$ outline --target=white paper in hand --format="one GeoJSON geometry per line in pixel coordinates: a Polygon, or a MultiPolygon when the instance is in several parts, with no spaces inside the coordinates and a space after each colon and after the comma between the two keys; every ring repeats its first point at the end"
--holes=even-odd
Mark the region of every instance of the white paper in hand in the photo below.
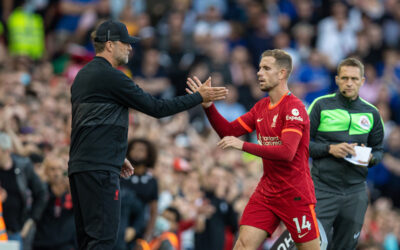
{"type": "Polygon", "coordinates": [[[368,162],[371,151],[371,147],[367,147],[355,146],[354,149],[356,154],[355,156],[347,157],[343,158],[347,161],[353,164],[361,166],[368,166],[368,162]],[[361,163],[361,162],[365,162],[366,163],[361,163]]]}

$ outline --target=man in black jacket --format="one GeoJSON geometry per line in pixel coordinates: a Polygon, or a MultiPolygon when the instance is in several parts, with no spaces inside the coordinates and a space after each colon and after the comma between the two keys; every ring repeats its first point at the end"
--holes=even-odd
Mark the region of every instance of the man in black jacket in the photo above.
{"type": "Polygon", "coordinates": [[[347,249],[355,249],[360,233],[368,203],[366,184],[367,168],[377,164],[382,158],[383,123],[377,109],[371,104],[359,97],[359,90],[365,80],[364,75],[364,65],[356,59],[349,58],[342,61],[338,67],[336,81],[339,88],[339,92],[317,98],[310,106],[308,111],[310,119],[310,155],[313,159],[312,173],[317,201],[316,208],[317,217],[323,225],[328,238],[328,248],[336,250],[347,249]],[[343,159],[349,155],[355,155],[355,145],[371,147],[372,151],[367,162],[363,163],[368,166],[361,166],[362,162],[353,164],[343,159]]]}
{"type": "Polygon", "coordinates": [[[0,180],[1,188],[7,192],[6,200],[3,203],[3,215],[5,222],[9,240],[16,240],[23,244],[23,239],[28,235],[40,218],[46,206],[48,195],[45,185],[35,173],[32,164],[29,159],[12,153],[12,142],[10,137],[7,133],[0,132],[0,180]]]}
{"type": "Polygon", "coordinates": [[[104,21],[94,33],[94,45],[97,56],[90,62],[77,74],[71,89],[72,115],[72,128],[69,167],[68,171],[73,201],[79,249],[111,249],[117,236],[120,217],[120,204],[119,192],[120,188],[119,175],[127,177],[133,174],[133,167],[125,158],[127,147],[128,117],[128,108],[132,108],[157,118],[172,115],[195,106],[204,101],[220,100],[225,98],[228,91],[224,88],[214,88],[206,85],[195,94],[181,96],[168,100],[156,98],[145,92],[123,73],[115,68],[128,62],[129,54],[132,49],[131,44],[136,41],[135,37],[130,37],[124,24],[116,21],[104,21]]]}

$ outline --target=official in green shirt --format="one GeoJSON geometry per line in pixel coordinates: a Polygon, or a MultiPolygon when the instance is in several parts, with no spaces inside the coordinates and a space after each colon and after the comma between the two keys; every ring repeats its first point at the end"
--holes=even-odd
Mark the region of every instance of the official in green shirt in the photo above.
{"type": "Polygon", "coordinates": [[[344,249],[348,250],[356,248],[368,203],[366,179],[369,168],[381,161],[383,152],[382,144],[384,132],[382,119],[376,107],[359,97],[359,90],[365,81],[364,74],[364,66],[358,59],[348,58],[339,63],[335,79],[339,89],[336,93],[319,97],[310,106],[308,111],[310,119],[310,145],[309,149],[312,160],[312,176],[315,188],[317,201],[316,208],[317,217],[323,225],[328,237],[328,249],[340,250],[344,249]],[[353,164],[345,160],[345,156],[355,155],[354,146],[364,146],[373,148],[366,164],[369,166],[361,166],[362,162],[358,164],[353,164]]]}

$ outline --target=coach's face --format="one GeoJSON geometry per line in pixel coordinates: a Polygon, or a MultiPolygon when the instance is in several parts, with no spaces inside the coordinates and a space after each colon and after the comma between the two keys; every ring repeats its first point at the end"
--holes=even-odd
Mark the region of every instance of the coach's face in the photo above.
{"type": "Polygon", "coordinates": [[[275,62],[277,62],[275,58],[268,56],[266,56],[261,59],[259,67],[259,71],[257,73],[258,78],[261,90],[264,91],[268,92],[273,89],[273,88],[279,84],[279,69],[275,62]]]}
{"type": "Polygon", "coordinates": [[[128,43],[124,43],[119,41],[115,41],[114,43],[113,41],[114,46],[113,51],[113,56],[114,60],[117,64],[119,66],[123,65],[128,63],[129,59],[129,55],[132,50],[132,48],[130,44],[128,43]]]}

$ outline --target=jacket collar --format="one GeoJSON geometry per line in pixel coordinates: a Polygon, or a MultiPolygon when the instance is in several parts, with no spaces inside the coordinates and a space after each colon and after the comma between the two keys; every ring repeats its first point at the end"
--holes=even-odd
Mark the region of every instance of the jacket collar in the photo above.
{"type": "Polygon", "coordinates": [[[339,101],[344,104],[348,106],[352,105],[354,103],[358,102],[360,98],[359,96],[359,94],[355,100],[353,100],[349,99],[342,95],[342,94],[339,90],[336,92],[336,96],[339,101]]]}

